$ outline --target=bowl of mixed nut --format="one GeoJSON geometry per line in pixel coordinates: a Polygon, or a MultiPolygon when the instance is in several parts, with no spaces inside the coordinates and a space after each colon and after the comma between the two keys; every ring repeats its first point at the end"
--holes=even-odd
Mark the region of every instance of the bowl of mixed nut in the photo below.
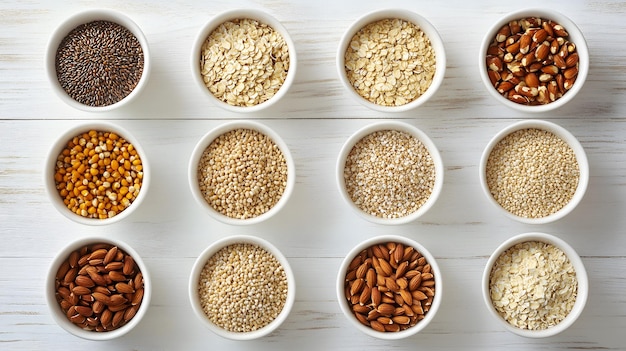
{"type": "Polygon", "coordinates": [[[348,93],[365,106],[378,111],[391,112],[407,111],[424,103],[434,95],[443,81],[446,67],[446,56],[443,42],[437,30],[427,19],[416,13],[403,9],[384,9],[369,13],[356,20],[346,31],[341,38],[337,53],[336,63],[340,80],[348,93]]]}
{"type": "Polygon", "coordinates": [[[411,124],[396,121],[375,122],[362,128],[349,137],[341,149],[336,166],[336,179],[339,191],[347,204],[361,217],[372,222],[382,224],[406,224],[424,215],[436,202],[443,186],[444,176],[443,162],[436,146],[425,133],[411,124]]]}
{"type": "Polygon", "coordinates": [[[189,160],[188,178],[192,194],[198,204],[212,217],[226,224],[239,225],[255,224],[268,219],[276,214],[285,206],[293,191],[295,184],[295,164],[287,145],[277,133],[266,125],[253,121],[237,121],[226,123],[216,127],[203,136],[196,145],[189,160]]]}
{"type": "Polygon", "coordinates": [[[65,20],[53,33],[48,43],[45,60],[46,72],[54,92],[67,104],[77,109],[90,112],[108,111],[126,105],[137,97],[147,83],[150,70],[150,54],[148,42],[139,26],[126,15],[110,9],[92,9],[73,15],[65,20]]]}
{"type": "Polygon", "coordinates": [[[146,196],[151,177],[149,164],[146,154],[136,138],[127,130],[115,124],[106,122],[88,122],[71,127],[60,135],[50,149],[46,159],[44,170],[44,185],[49,198],[56,209],[66,217],[81,224],[94,225],[104,225],[117,222],[125,218],[138,208],[146,196]]]}
{"type": "Polygon", "coordinates": [[[580,257],[572,247],[563,240],[553,235],[544,233],[526,233],[512,237],[500,245],[489,258],[482,277],[483,298],[489,312],[507,330],[518,335],[531,338],[539,338],[552,336],[564,331],[574,323],[581,314],[587,301],[589,285],[586,270],[580,257]]]}
{"type": "Polygon", "coordinates": [[[218,14],[209,20],[202,28],[194,41],[191,57],[191,64],[193,78],[205,96],[215,104],[227,110],[238,112],[255,112],[273,105],[287,93],[295,78],[297,61],[295,46],[288,32],[281,22],[264,11],[253,9],[235,9],[218,14]]]}
{"type": "Polygon", "coordinates": [[[573,99],[582,88],[589,71],[589,53],[585,39],[581,31],[572,20],[557,11],[541,9],[526,9],[508,14],[495,23],[484,37],[479,54],[479,69],[481,77],[489,93],[505,105],[522,112],[543,112],[552,110],[562,106],[573,99]]]}
{"type": "Polygon", "coordinates": [[[293,272],[285,256],[272,243],[258,237],[245,235],[237,235],[221,239],[213,243],[202,252],[194,263],[189,280],[189,297],[193,311],[203,325],[219,336],[234,340],[250,340],[260,338],[273,332],[286,320],[294,303],[296,286],[293,272]]]}
{"type": "Polygon", "coordinates": [[[76,336],[91,340],[110,340],[121,336],[131,331],[141,320],[149,307],[151,296],[151,280],[146,266],[137,252],[127,244],[119,240],[98,236],[79,239],[69,244],[58,253],[51,264],[45,283],[45,295],[52,317],[63,329],[76,336]]]}
{"type": "Polygon", "coordinates": [[[366,334],[377,338],[391,340],[406,338],[424,329],[434,318],[441,303],[442,296],[442,276],[434,256],[420,244],[409,238],[393,235],[385,235],[366,240],[354,247],[347,255],[340,266],[337,278],[337,296],[341,310],[350,322],[359,330],[366,334]]]}
{"type": "Polygon", "coordinates": [[[524,120],[512,124],[503,129],[490,140],[481,157],[479,168],[480,183],[489,202],[499,211],[510,218],[524,223],[535,224],[549,223],[558,220],[570,213],[581,201],[586,191],[589,180],[589,166],[585,151],[577,138],[564,128],[554,123],[541,120],[524,120]]]}

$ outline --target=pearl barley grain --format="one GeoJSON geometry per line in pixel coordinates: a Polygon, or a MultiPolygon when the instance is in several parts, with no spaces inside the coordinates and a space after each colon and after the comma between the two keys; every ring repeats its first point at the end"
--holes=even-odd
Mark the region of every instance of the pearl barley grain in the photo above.
{"type": "Polygon", "coordinates": [[[534,128],[529,128],[516,131],[508,135],[495,145],[488,158],[486,168],[486,180],[489,190],[493,197],[504,209],[517,216],[528,218],[542,218],[557,212],[570,202],[577,188],[580,174],[577,160],[573,150],[568,144],[556,135],[548,131],[534,128]]]}
{"type": "Polygon", "coordinates": [[[384,130],[371,133],[358,141],[347,156],[344,171],[345,184],[347,193],[356,206],[367,213],[380,218],[398,218],[406,216],[418,210],[429,198],[432,194],[435,180],[435,168],[433,160],[427,148],[416,138],[407,133],[394,130],[384,130]]]}
{"type": "Polygon", "coordinates": [[[201,156],[198,167],[198,179],[201,193],[209,205],[222,214],[231,218],[244,219],[256,217],[268,211],[278,203],[286,188],[288,172],[286,159],[278,146],[267,136],[255,130],[240,128],[225,133],[216,138],[205,150],[201,156]]]}
{"type": "Polygon", "coordinates": [[[288,287],[286,274],[280,262],[269,252],[257,245],[243,243],[230,245],[220,250],[207,261],[201,272],[198,290],[203,311],[212,323],[228,331],[235,332],[250,332],[264,327],[276,319],[286,304],[288,287]]]}

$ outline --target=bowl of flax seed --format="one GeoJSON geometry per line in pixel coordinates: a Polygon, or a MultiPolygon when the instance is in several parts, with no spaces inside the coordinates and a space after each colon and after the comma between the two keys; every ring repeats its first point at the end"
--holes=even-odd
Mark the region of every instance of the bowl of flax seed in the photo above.
{"type": "Polygon", "coordinates": [[[110,9],[92,9],[72,15],[63,22],[53,33],[48,43],[45,56],[45,66],[47,75],[53,90],[60,99],[69,105],[82,111],[95,112],[108,111],[125,105],[135,99],[147,84],[150,68],[150,54],[148,42],[139,26],[125,14],[110,9]]]}

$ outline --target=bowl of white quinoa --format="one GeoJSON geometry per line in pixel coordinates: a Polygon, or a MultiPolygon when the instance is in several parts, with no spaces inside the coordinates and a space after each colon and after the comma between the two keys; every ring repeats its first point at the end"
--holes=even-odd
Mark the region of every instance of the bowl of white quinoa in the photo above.
{"type": "Polygon", "coordinates": [[[481,157],[479,169],[480,182],[487,199],[497,210],[510,218],[524,223],[535,224],[549,223],[560,219],[568,214],[580,203],[587,189],[589,178],[589,166],[585,151],[576,137],[564,128],[554,123],[542,120],[522,120],[506,127],[496,134],[487,145],[481,157]]]}
{"type": "Polygon", "coordinates": [[[255,236],[237,235],[224,238],[213,243],[202,252],[194,263],[189,281],[189,297],[193,311],[203,325],[219,336],[234,340],[250,340],[260,338],[273,332],[286,320],[294,303],[296,286],[293,272],[285,256],[272,243],[255,236]]]}
{"type": "Polygon", "coordinates": [[[574,249],[563,240],[551,234],[534,232],[517,235],[503,242],[491,255],[486,265],[482,279],[482,288],[484,301],[489,312],[506,330],[518,335],[531,338],[540,338],[553,336],[566,330],[579,318],[586,304],[589,286],[587,273],[580,257],[574,249]]]}
{"type": "Polygon", "coordinates": [[[199,140],[190,157],[188,175],[192,195],[201,208],[214,218],[226,224],[239,225],[255,224],[267,220],[276,214],[285,206],[293,191],[295,184],[295,164],[287,145],[274,130],[263,124],[253,121],[235,121],[225,123],[212,129],[199,140]]]}
{"type": "Polygon", "coordinates": [[[443,42],[437,30],[427,19],[416,13],[402,9],[384,9],[367,13],[352,23],[342,36],[338,48],[336,61],[339,78],[347,93],[365,106],[374,110],[386,112],[396,112],[407,111],[423,104],[433,96],[443,82],[446,66],[446,56],[443,42]]]}
{"type": "Polygon", "coordinates": [[[193,78],[203,95],[214,104],[227,110],[235,112],[256,112],[271,106],[278,102],[287,92],[295,79],[297,61],[295,46],[287,30],[280,21],[264,11],[255,9],[236,9],[223,12],[214,16],[201,28],[194,41],[191,56],[191,67],[193,78]]]}
{"type": "Polygon", "coordinates": [[[437,147],[423,131],[408,123],[395,121],[386,121],[373,123],[362,128],[350,136],[341,149],[336,166],[336,179],[340,193],[350,208],[363,218],[372,222],[382,224],[405,224],[422,216],[434,205],[443,187],[444,171],[443,163],[437,147]]]}
{"type": "Polygon", "coordinates": [[[126,15],[118,11],[107,9],[92,9],[77,13],[67,18],[53,31],[47,46],[45,56],[45,67],[52,89],[61,100],[76,109],[89,112],[104,112],[124,106],[134,100],[146,86],[151,68],[150,52],[148,42],[140,27],[126,15]]]}

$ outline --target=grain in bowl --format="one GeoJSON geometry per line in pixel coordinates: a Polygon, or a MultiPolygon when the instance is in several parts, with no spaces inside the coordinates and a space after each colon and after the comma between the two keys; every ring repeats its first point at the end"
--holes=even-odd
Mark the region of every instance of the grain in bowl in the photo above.
{"type": "Polygon", "coordinates": [[[425,134],[413,126],[400,122],[383,122],[364,127],[351,136],[342,149],[337,165],[337,174],[340,191],[348,203],[367,219],[382,223],[404,223],[420,216],[432,205],[438,196],[443,182],[443,166],[437,149],[425,134]]]}

